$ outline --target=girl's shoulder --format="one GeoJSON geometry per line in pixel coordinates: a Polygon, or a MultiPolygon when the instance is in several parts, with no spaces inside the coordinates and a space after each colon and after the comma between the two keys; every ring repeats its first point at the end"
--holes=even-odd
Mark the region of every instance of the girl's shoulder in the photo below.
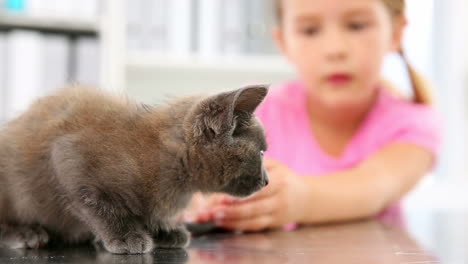
{"type": "Polygon", "coordinates": [[[394,94],[382,88],[380,92],[379,98],[371,114],[368,119],[369,131],[372,134],[377,135],[390,141],[395,141],[413,143],[427,148],[435,152],[439,149],[440,144],[442,137],[442,129],[443,125],[441,116],[434,106],[414,103],[409,100],[394,94]]]}
{"type": "Polygon", "coordinates": [[[441,121],[440,115],[437,109],[433,105],[419,104],[415,103],[408,99],[401,96],[395,94],[385,88],[380,88],[380,93],[379,98],[374,110],[380,119],[387,118],[393,121],[406,121],[417,122],[419,123],[423,121],[425,122],[436,123],[441,121]]]}

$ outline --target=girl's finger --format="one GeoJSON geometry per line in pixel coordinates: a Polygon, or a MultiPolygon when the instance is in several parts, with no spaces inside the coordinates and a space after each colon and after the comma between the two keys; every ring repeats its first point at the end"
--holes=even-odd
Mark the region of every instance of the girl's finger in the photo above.
{"type": "Polygon", "coordinates": [[[212,197],[211,195],[209,200],[208,198],[207,208],[211,208],[218,205],[222,204],[225,200],[230,198],[230,196],[225,194],[213,194],[212,197]]]}
{"type": "Polygon", "coordinates": [[[223,228],[234,230],[243,231],[252,231],[250,232],[260,231],[270,227],[273,221],[272,217],[269,215],[263,215],[254,218],[239,220],[225,220],[221,221],[221,220],[216,221],[217,225],[223,228]]]}
{"type": "Polygon", "coordinates": [[[192,215],[188,215],[188,219],[193,221],[200,222],[206,222],[212,220],[212,215],[210,212],[214,207],[219,206],[224,203],[222,202],[227,199],[228,196],[224,194],[211,194],[213,195],[205,196],[205,200],[203,206],[198,207],[196,211],[194,213],[192,209],[192,215]]]}
{"type": "Polygon", "coordinates": [[[249,219],[257,217],[264,215],[270,215],[275,210],[276,206],[275,202],[273,198],[272,198],[255,201],[229,205],[216,208],[213,209],[212,213],[215,221],[220,220],[236,220],[249,219]]]}
{"type": "Polygon", "coordinates": [[[204,222],[211,221],[213,217],[212,218],[212,213],[210,211],[206,210],[206,211],[199,212],[195,217],[195,221],[200,223],[204,222]]]}

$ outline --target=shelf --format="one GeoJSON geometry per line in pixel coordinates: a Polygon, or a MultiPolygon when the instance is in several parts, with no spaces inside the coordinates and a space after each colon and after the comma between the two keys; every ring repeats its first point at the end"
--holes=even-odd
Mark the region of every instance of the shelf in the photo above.
{"type": "Polygon", "coordinates": [[[98,29],[99,27],[97,22],[89,21],[81,21],[69,19],[56,18],[52,18],[30,17],[23,15],[12,15],[8,14],[0,13],[0,30],[26,29],[31,30],[35,30],[52,33],[59,33],[77,35],[75,34],[90,35],[97,35],[99,30],[98,29]]]}
{"type": "Polygon", "coordinates": [[[258,73],[289,74],[293,73],[291,66],[280,56],[271,55],[267,56],[255,55],[222,56],[206,58],[195,55],[181,57],[164,55],[145,52],[131,52],[127,57],[127,61],[126,66],[130,69],[168,69],[183,70],[204,71],[221,72],[258,73]]]}

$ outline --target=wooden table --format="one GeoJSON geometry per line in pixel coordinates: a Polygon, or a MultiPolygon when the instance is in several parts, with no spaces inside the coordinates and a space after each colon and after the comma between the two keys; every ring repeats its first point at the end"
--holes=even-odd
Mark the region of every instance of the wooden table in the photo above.
{"type": "MultiPolygon", "coordinates": [[[[22,250],[0,249],[0,263],[136,263],[140,264],[153,263],[166,263],[213,264],[224,263],[254,264],[265,263],[272,264],[292,263],[317,264],[321,263],[330,264],[421,264],[446,263],[436,257],[442,252],[428,252],[407,232],[405,227],[399,222],[391,222],[368,221],[337,225],[302,227],[294,231],[279,231],[249,234],[236,234],[222,233],[206,235],[194,238],[189,248],[185,250],[156,250],[152,254],[138,255],[113,255],[101,250],[96,250],[91,245],[69,248],[60,248],[45,250],[22,250]]],[[[458,259],[454,264],[468,263],[468,259],[458,259]]]]}

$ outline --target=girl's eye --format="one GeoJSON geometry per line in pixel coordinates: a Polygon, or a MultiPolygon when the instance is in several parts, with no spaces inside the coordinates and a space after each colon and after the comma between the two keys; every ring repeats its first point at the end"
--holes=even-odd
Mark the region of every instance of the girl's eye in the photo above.
{"type": "Polygon", "coordinates": [[[319,32],[319,28],[317,27],[304,27],[306,28],[301,29],[301,33],[308,36],[312,36],[318,33],[319,32]]]}
{"type": "Polygon", "coordinates": [[[369,23],[361,22],[357,23],[356,21],[356,23],[352,23],[348,24],[348,28],[354,31],[360,31],[367,28],[369,25],[369,23]]]}

